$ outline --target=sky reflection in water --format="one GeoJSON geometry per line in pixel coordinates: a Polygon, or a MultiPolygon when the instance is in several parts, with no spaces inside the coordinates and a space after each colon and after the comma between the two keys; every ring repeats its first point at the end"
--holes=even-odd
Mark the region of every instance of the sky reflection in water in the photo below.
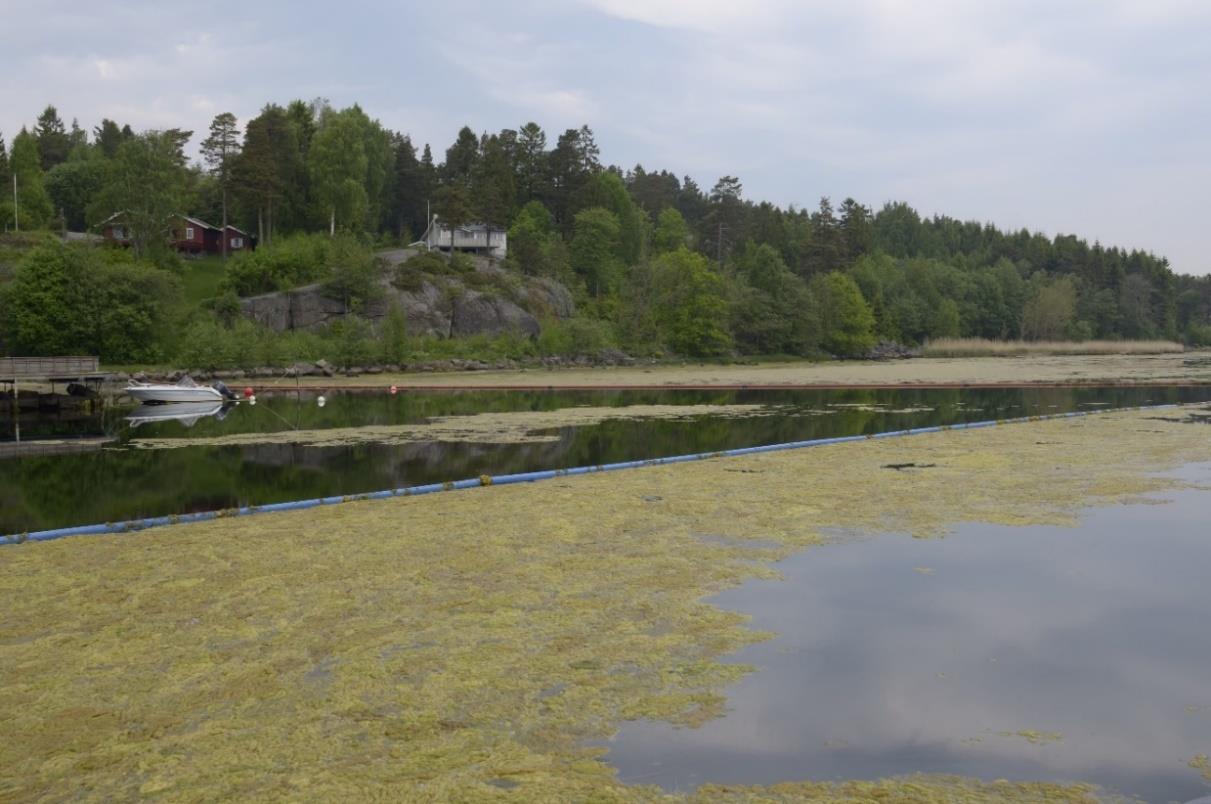
{"type": "MultiPolygon", "coordinates": [[[[1150,801],[1185,801],[1211,792],[1187,761],[1198,753],[1211,753],[1211,639],[1208,635],[1211,491],[1179,491],[1170,504],[1119,506],[1088,511],[1077,529],[966,524],[944,539],[918,540],[892,535],[810,549],[780,564],[785,581],[754,581],[712,599],[720,606],[754,615],[753,628],[774,630],[780,636],[731,658],[762,668],[728,691],[730,714],[697,730],[645,722],[625,724],[607,755],[626,781],[686,790],[705,782],[752,784],[803,779],[876,778],[918,772],[949,773],[988,778],[1088,781],[1150,801]],[[1030,743],[1018,731],[1059,732],[1061,740],[1030,743]]],[[[1188,467],[1182,476],[1211,483],[1211,464],[1188,467]]]]}

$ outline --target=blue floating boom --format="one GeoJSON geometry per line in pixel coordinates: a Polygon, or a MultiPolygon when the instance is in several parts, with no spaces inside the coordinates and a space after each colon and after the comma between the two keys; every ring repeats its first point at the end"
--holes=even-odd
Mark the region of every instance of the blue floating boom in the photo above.
{"type": "Polygon", "coordinates": [[[891,438],[955,430],[978,429],[1001,425],[1071,418],[1125,410],[1156,410],[1177,408],[1176,404],[1072,412],[889,431],[874,434],[815,439],[710,452],[552,470],[546,470],[476,478],[340,496],[334,496],[221,510],[155,517],[118,522],[78,526],[0,536],[0,545],[46,541],[72,536],[128,533],[168,525],[263,513],[306,509],[348,502],[420,495],[486,486],[533,482],[562,477],[689,462],[713,458],[732,457],[870,440],[891,438]]]}

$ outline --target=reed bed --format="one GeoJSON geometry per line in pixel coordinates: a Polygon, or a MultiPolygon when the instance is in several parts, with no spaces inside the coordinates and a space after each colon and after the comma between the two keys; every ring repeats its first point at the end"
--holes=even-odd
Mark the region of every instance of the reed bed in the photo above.
{"type": "Polygon", "coordinates": [[[958,357],[1044,355],[1132,355],[1182,353],[1185,347],[1179,342],[1158,340],[1111,341],[1099,340],[1079,342],[1059,341],[1005,341],[977,338],[942,338],[925,343],[921,353],[927,357],[958,357]]]}

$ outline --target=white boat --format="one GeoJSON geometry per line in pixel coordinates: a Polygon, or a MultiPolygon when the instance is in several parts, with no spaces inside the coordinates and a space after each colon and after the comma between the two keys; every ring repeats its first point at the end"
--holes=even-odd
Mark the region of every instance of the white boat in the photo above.
{"type": "Polygon", "coordinates": [[[187,376],[174,384],[164,384],[133,382],[125,388],[125,392],[142,403],[175,403],[222,402],[229,397],[225,396],[220,389],[208,386],[200,386],[187,376]]]}
{"type": "Polygon", "coordinates": [[[178,421],[187,427],[192,427],[200,418],[213,417],[221,420],[225,417],[229,403],[213,401],[205,402],[187,402],[168,405],[144,403],[124,418],[132,428],[144,424],[169,421],[178,421]]]}

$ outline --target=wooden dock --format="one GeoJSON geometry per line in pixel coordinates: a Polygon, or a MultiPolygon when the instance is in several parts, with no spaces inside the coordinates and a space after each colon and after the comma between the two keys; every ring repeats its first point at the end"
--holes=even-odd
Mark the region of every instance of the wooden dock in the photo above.
{"type": "Polygon", "coordinates": [[[57,357],[0,357],[0,383],[11,384],[23,381],[29,382],[101,381],[107,376],[100,372],[99,359],[94,356],[59,356],[57,357]]]}

